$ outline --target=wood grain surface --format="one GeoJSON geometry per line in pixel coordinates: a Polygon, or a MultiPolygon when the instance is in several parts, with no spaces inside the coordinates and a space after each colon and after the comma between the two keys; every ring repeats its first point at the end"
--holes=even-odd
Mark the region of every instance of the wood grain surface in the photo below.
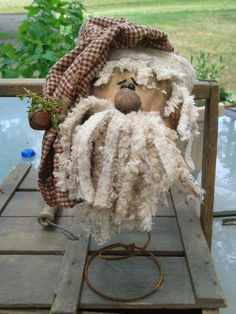
{"type": "MultiPolygon", "coordinates": [[[[9,217],[13,216],[18,217],[37,217],[41,211],[45,203],[40,192],[36,191],[20,191],[15,193],[11,200],[11,201],[6,207],[2,215],[4,217],[9,217]]],[[[74,214],[78,207],[73,207],[75,208],[68,208],[60,209],[57,211],[57,215],[60,216],[74,216],[74,214]]]]}
{"type": "Polygon", "coordinates": [[[73,314],[77,313],[78,304],[79,302],[82,288],[84,267],[86,261],[88,249],[89,239],[86,235],[81,232],[79,211],[77,212],[73,222],[72,232],[76,234],[80,234],[80,239],[76,241],[68,240],[67,245],[64,256],[62,262],[60,266],[60,271],[57,280],[58,284],[55,291],[55,298],[51,308],[50,314],[73,314]]]}
{"type": "Polygon", "coordinates": [[[4,210],[7,204],[10,200],[15,191],[25,176],[28,172],[31,166],[27,164],[18,164],[3,181],[0,185],[0,215],[4,210]]]}
{"type": "MultiPolygon", "coordinates": [[[[67,241],[67,237],[59,230],[49,227],[42,227],[37,221],[36,217],[0,217],[0,254],[64,254],[65,249],[67,241]]],[[[72,221],[72,217],[59,217],[56,222],[60,225],[66,228],[70,229],[72,221]]]]}
{"type": "Polygon", "coordinates": [[[195,293],[197,304],[212,304],[224,307],[226,303],[224,293],[218,280],[208,246],[202,230],[200,222],[195,211],[188,208],[181,192],[177,191],[177,189],[173,187],[172,192],[174,205],[176,210],[176,214],[180,229],[181,236],[182,238],[187,261],[195,293]]]}
{"type": "Polygon", "coordinates": [[[43,308],[48,307],[49,309],[54,299],[53,289],[57,274],[58,274],[59,268],[61,262],[62,256],[45,255],[0,255],[0,280],[1,284],[0,295],[0,307],[20,308],[43,308]]]}
{"type": "MultiPolygon", "coordinates": [[[[116,302],[105,299],[97,295],[89,289],[86,283],[84,283],[82,296],[80,302],[80,308],[101,309],[147,309],[164,308],[169,307],[175,309],[177,305],[183,307],[195,304],[195,299],[193,294],[187,266],[184,257],[158,257],[164,272],[164,281],[159,290],[152,295],[139,301],[131,302],[116,302]]],[[[139,295],[149,290],[155,283],[158,273],[155,265],[149,257],[145,256],[140,256],[120,261],[105,261],[97,258],[92,263],[89,270],[89,277],[96,288],[110,295],[118,297],[131,297],[139,295]]]]}
{"type": "Polygon", "coordinates": [[[38,183],[37,184],[38,176],[38,171],[32,166],[29,171],[27,175],[22,181],[18,187],[17,190],[20,191],[24,190],[27,191],[35,191],[39,190],[38,183]]]}
{"type": "MultiPolygon", "coordinates": [[[[148,249],[157,255],[169,255],[180,256],[184,255],[184,252],[182,244],[176,219],[176,217],[154,217],[153,220],[153,229],[151,233],[151,242],[149,245],[148,249]]],[[[110,241],[105,245],[108,245],[116,242],[129,243],[134,243],[140,247],[144,246],[147,240],[147,233],[136,230],[130,231],[123,231],[119,234],[113,236],[110,241]]],[[[91,240],[90,246],[89,248],[90,252],[101,248],[101,246],[98,246],[94,240],[91,240]]],[[[114,253],[119,255],[125,252],[120,249],[115,249],[114,253]]]]}
{"type": "Polygon", "coordinates": [[[214,199],[215,177],[216,165],[217,143],[218,128],[219,92],[219,84],[213,81],[210,85],[210,97],[205,108],[204,132],[203,137],[203,146],[202,169],[202,187],[206,192],[203,203],[201,209],[201,220],[202,226],[209,248],[211,248],[212,234],[212,227],[213,213],[214,199]]]}

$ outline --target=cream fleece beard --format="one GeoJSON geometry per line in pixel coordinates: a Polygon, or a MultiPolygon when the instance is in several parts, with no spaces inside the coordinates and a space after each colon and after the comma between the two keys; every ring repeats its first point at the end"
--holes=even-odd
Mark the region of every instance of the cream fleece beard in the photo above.
{"type": "MultiPolygon", "coordinates": [[[[107,242],[113,234],[117,233],[124,228],[137,228],[143,231],[150,231],[152,227],[152,218],[157,212],[159,208],[167,203],[166,195],[170,187],[176,182],[190,199],[195,197],[203,199],[203,192],[192,176],[187,165],[176,146],[175,141],[178,137],[177,133],[166,126],[158,112],[132,112],[126,115],[115,109],[111,101],[91,96],[80,101],[60,126],[61,138],[63,153],[57,155],[60,169],[54,174],[57,179],[57,187],[62,191],[68,191],[70,199],[83,199],[85,203],[80,212],[85,218],[84,227],[95,239],[100,244],[107,242]],[[90,117],[82,124],[83,119],[88,113],[90,117]]],[[[188,121],[184,110],[180,127],[181,133],[188,134],[191,140],[192,125],[197,121],[188,121]]]]}

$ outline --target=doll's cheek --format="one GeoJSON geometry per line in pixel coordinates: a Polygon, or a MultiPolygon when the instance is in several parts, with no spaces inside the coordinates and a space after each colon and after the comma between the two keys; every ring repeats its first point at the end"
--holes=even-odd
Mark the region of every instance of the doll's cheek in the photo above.
{"type": "Polygon", "coordinates": [[[114,95],[113,96],[114,92],[114,88],[111,88],[109,84],[107,85],[96,87],[95,86],[92,92],[92,95],[100,99],[108,99],[112,101],[113,101],[114,95]]]}
{"type": "Polygon", "coordinates": [[[111,79],[107,84],[99,86],[94,86],[91,95],[92,95],[98,98],[103,99],[108,99],[112,101],[114,104],[114,99],[116,94],[120,89],[120,85],[119,87],[114,79],[111,79]]]}
{"type": "Polygon", "coordinates": [[[136,93],[140,96],[141,102],[141,110],[150,112],[151,111],[162,111],[165,105],[167,100],[167,96],[158,91],[154,90],[150,91],[149,89],[149,91],[142,93],[136,93]]]}
{"type": "Polygon", "coordinates": [[[103,85],[105,86],[94,87],[92,91],[92,95],[93,95],[98,98],[103,99],[101,98],[106,98],[109,93],[109,87],[107,85],[103,85]]]}

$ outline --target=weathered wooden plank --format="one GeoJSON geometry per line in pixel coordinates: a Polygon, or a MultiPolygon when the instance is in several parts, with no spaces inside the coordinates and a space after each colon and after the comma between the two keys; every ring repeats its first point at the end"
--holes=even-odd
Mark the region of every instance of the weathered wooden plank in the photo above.
{"type": "MultiPolygon", "coordinates": [[[[23,217],[23,216],[28,217],[37,217],[40,213],[44,205],[45,204],[40,192],[36,191],[24,191],[20,192],[20,191],[15,193],[11,200],[6,207],[2,215],[4,217],[16,216],[23,217]]],[[[76,210],[76,207],[72,208],[68,208],[60,209],[57,212],[57,216],[73,216],[76,210]]]]}
{"type": "MultiPolygon", "coordinates": [[[[192,306],[196,303],[193,294],[187,266],[184,257],[158,257],[164,272],[164,280],[159,290],[152,295],[140,301],[130,302],[118,302],[110,301],[97,295],[89,289],[85,281],[79,308],[102,309],[143,309],[174,308],[192,306]]],[[[128,298],[136,296],[146,292],[154,285],[158,275],[156,267],[152,260],[146,255],[118,261],[106,261],[96,258],[89,267],[89,277],[91,281],[97,289],[112,296],[128,298]]]]}
{"type": "MultiPolygon", "coordinates": [[[[40,310],[34,309],[15,310],[10,309],[6,309],[4,310],[0,310],[0,314],[49,314],[49,310],[41,309],[40,310]]],[[[155,311],[156,314],[202,314],[201,310],[197,309],[184,309],[186,310],[180,309],[182,310],[176,309],[169,310],[167,309],[161,309],[157,312],[155,311]]],[[[76,313],[81,314],[117,314],[117,312],[115,311],[109,310],[109,313],[107,310],[101,311],[95,311],[97,310],[91,311],[85,311],[83,310],[76,313]]],[[[127,313],[134,314],[143,314],[144,312],[143,310],[134,310],[136,311],[131,310],[127,312],[127,310],[124,311],[126,312],[118,312],[120,313],[129,314],[127,313]]],[[[148,313],[152,314],[154,313],[151,309],[150,311],[146,310],[145,313],[149,314],[148,313]]],[[[216,312],[211,313],[210,311],[210,314],[218,314],[218,312],[214,313],[216,312]]]]}
{"type": "Polygon", "coordinates": [[[173,208],[171,206],[167,206],[169,207],[163,208],[165,207],[158,209],[158,211],[155,217],[166,217],[164,216],[168,217],[175,216],[173,208]]]}
{"type": "Polygon", "coordinates": [[[202,230],[199,219],[195,211],[190,208],[188,208],[184,200],[183,194],[173,187],[172,192],[174,205],[176,210],[176,214],[179,225],[185,251],[187,261],[193,284],[196,297],[196,302],[201,305],[201,304],[216,305],[216,309],[219,306],[225,306],[225,298],[216,274],[207,243],[202,230]]]}
{"type": "Polygon", "coordinates": [[[194,86],[192,92],[193,96],[194,94],[195,99],[208,99],[210,94],[210,86],[209,81],[198,81],[194,86]]]}
{"type": "MultiPolygon", "coordinates": [[[[78,311],[78,314],[117,314],[117,312],[111,311],[113,312],[109,311],[110,312],[104,311],[106,312],[102,311],[85,311],[81,310],[83,311],[78,311]]],[[[133,314],[135,314],[134,312],[133,314]]]]}
{"type": "Polygon", "coordinates": [[[169,194],[168,192],[167,197],[168,206],[166,207],[159,208],[157,213],[156,216],[156,217],[169,216],[175,216],[175,213],[174,208],[172,202],[172,200],[170,196],[170,192],[169,194]]]}
{"type": "Polygon", "coordinates": [[[25,94],[24,88],[28,89],[33,92],[37,92],[39,94],[43,93],[42,92],[42,86],[45,81],[44,79],[34,79],[19,78],[15,79],[0,79],[0,96],[18,96],[24,94],[25,94]]]}
{"type": "Polygon", "coordinates": [[[202,186],[206,192],[205,196],[204,201],[201,208],[201,222],[204,233],[209,247],[211,247],[212,231],[213,210],[214,202],[215,173],[216,167],[217,141],[218,122],[218,118],[219,88],[218,83],[212,82],[210,85],[210,98],[206,107],[205,108],[204,133],[203,140],[203,148],[202,171],[202,186]]]}
{"type": "Polygon", "coordinates": [[[229,217],[236,216],[236,210],[225,210],[221,211],[216,211],[213,213],[213,217],[218,217],[216,218],[221,217],[229,217]]]}
{"type": "Polygon", "coordinates": [[[41,310],[35,309],[26,309],[22,310],[18,309],[3,309],[5,310],[0,310],[0,314],[49,314],[49,310],[45,309],[39,309],[41,310]]]}
{"type": "Polygon", "coordinates": [[[6,217],[9,216],[37,216],[40,212],[42,209],[44,202],[40,192],[36,191],[31,191],[33,192],[16,192],[6,207],[2,216],[6,217]]]}
{"type": "MultiPolygon", "coordinates": [[[[51,227],[42,227],[37,221],[36,217],[0,217],[0,254],[63,254],[67,243],[68,239],[61,231],[51,227]]],[[[55,222],[66,228],[70,228],[72,221],[72,217],[59,217],[55,222]]]]}
{"type": "Polygon", "coordinates": [[[31,166],[28,164],[18,164],[10,173],[4,180],[0,185],[0,197],[1,195],[0,202],[0,216],[13,194],[20,183],[29,170],[31,166]]]}
{"type": "Polygon", "coordinates": [[[53,289],[62,257],[52,255],[48,256],[42,255],[0,255],[0,280],[1,284],[0,295],[0,308],[6,308],[4,307],[13,308],[50,308],[53,301],[53,289]]]}
{"type": "MultiPolygon", "coordinates": [[[[177,224],[176,217],[155,217],[153,220],[153,229],[151,233],[152,239],[149,245],[148,249],[157,255],[171,255],[180,256],[184,254],[182,243],[179,233],[179,229],[177,224]]],[[[140,247],[144,246],[147,239],[147,233],[136,230],[131,231],[123,231],[119,234],[112,237],[111,241],[106,244],[106,245],[118,242],[125,243],[134,243],[140,247]]],[[[89,250],[94,251],[100,248],[93,239],[91,241],[89,250]]],[[[116,249],[113,253],[119,255],[125,252],[120,249],[116,249]]]]}
{"type": "MultiPolygon", "coordinates": [[[[37,170],[34,168],[32,166],[29,172],[18,187],[17,191],[33,191],[38,190],[37,177],[37,170]]],[[[169,193],[167,197],[168,202],[168,206],[166,207],[160,208],[156,216],[173,216],[175,215],[172,202],[169,193]]],[[[74,210],[70,209],[64,209],[64,213],[65,215],[68,210],[68,215],[72,215],[71,214],[70,212],[74,212],[74,210]]]]}
{"type": "Polygon", "coordinates": [[[77,309],[80,298],[82,286],[83,278],[84,267],[86,260],[89,241],[89,237],[82,233],[80,223],[81,223],[80,216],[78,211],[74,219],[73,225],[72,232],[76,234],[80,233],[80,240],[74,241],[69,240],[67,245],[63,259],[61,264],[60,271],[57,281],[58,285],[55,298],[51,308],[50,314],[54,314],[58,313],[63,314],[77,313],[77,309]]]}
{"type": "MultiPolygon", "coordinates": [[[[24,93],[24,88],[25,88],[38,93],[38,94],[42,94],[42,87],[45,81],[44,79],[31,79],[19,78],[17,79],[0,79],[0,96],[15,96],[20,95],[24,93]]],[[[192,94],[195,95],[196,100],[197,99],[205,99],[209,97],[209,82],[207,81],[198,81],[194,86],[192,94]]]]}
{"type": "Polygon", "coordinates": [[[148,309],[142,310],[144,309],[138,310],[140,309],[134,310],[130,309],[126,310],[126,309],[119,311],[112,310],[96,311],[89,311],[91,310],[85,311],[79,311],[78,314],[115,314],[119,313],[128,314],[169,314],[201,314],[201,312],[199,309],[195,309],[191,308],[192,309],[164,309],[152,310],[154,309],[146,310],[148,309]]]}
{"type": "Polygon", "coordinates": [[[112,312],[114,311],[110,312],[112,311],[107,312],[106,310],[106,312],[96,311],[85,311],[81,310],[83,311],[78,311],[78,314],[106,314],[104,313],[109,314],[117,314],[117,312],[112,312]]]}
{"type": "MultiPolygon", "coordinates": [[[[9,309],[3,309],[5,310],[0,310],[0,314],[49,314],[49,310],[43,309],[38,310],[36,309],[27,309],[21,310],[9,309]]],[[[198,309],[192,309],[188,310],[188,309],[183,310],[175,309],[170,310],[166,309],[161,309],[163,310],[157,310],[159,311],[154,313],[161,314],[201,314],[202,312],[198,309]]],[[[109,313],[107,310],[103,311],[95,311],[97,310],[91,311],[85,311],[83,310],[76,313],[81,314],[117,314],[117,312],[115,311],[109,310],[109,313]]],[[[129,314],[127,313],[134,314],[143,314],[144,312],[143,310],[139,310],[131,311],[133,310],[128,311],[128,313],[126,309],[125,312],[118,312],[120,313],[129,314]]],[[[150,311],[146,310],[144,314],[148,313],[153,314],[153,312],[151,309],[150,311]]],[[[211,313],[210,311],[210,314],[218,314],[217,312],[215,313],[211,313]]]]}
{"type": "Polygon", "coordinates": [[[17,191],[35,191],[39,190],[38,184],[37,181],[38,173],[37,175],[37,170],[33,167],[31,167],[30,171],[28,173],[22,181],[18,187],[17,191]]]}

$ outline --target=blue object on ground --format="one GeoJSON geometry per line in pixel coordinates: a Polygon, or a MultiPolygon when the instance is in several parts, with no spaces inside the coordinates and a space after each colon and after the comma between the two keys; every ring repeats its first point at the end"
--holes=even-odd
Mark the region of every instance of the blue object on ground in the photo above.
{"type": "Polygon", "coordinates": [[[31,148],[27,148],[21,151],[21,156],[25,158],[29,158],[34,156],[36,155],[35,151],[31,148]]]}

